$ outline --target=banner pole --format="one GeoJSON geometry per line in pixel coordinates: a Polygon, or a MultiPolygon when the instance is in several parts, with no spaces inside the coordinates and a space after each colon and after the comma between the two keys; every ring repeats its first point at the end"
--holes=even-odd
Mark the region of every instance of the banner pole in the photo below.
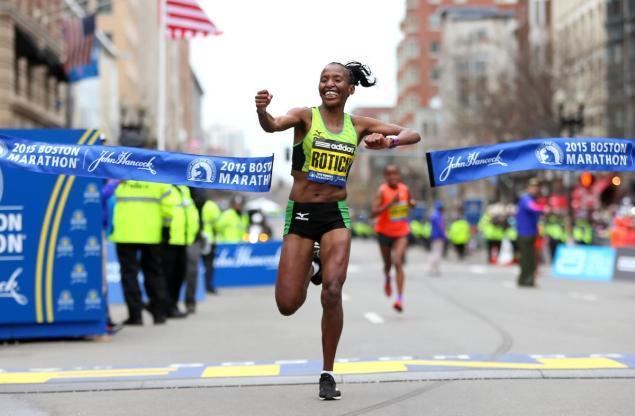
{"type": "Polygon", "coordinates": [[[158,66],[159,70],[158,77],[158,98],[157,121],[157,150],[165,150],[166,146],[165,134],[166,120],[165,122],[166,94],[165,88],[166,80],[166,9],[165,0],[159,0],[159,9],[158,52],[158,66]]]}

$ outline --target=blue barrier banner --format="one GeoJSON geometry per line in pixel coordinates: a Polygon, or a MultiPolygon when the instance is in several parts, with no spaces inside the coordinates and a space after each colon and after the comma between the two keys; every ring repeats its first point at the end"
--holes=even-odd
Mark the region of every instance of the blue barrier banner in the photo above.
{"type": "MultiPolygon", "coordinates": [[[[102,210],[99,191],[103,181],[95,178],[77,178],[73,176],[42,175],[0,164],[0,339],[99,335],[106,332],[106,300],[103,289],[101,220],[102,210]]],[[[81,143],[88,145],[98,142],[100,134],[93,130],[28,130],[12,131],[0,130],[0,134],[18,134],[33,140],[49,140],[59,146],[69,146],[81,143]]]]}
{"type": "Polygon", "coordinates": [[[554,277],[566,279],[601,281],[610,281],[613,277],[616,252],[612,247],[596,246],[585,246],[581,245],[569,246],[562,244],[557,247],[552,273],[554,277]]]}
{"type": "Polygon", "coordinates": [[[271,242],[251,244],[247,243],[231,244],[217,244],[214,265],[214,281],[216,287],[250,286],[255,285],[270,285],[275,283],[282,244],[282,241],[269,241],[271,242]]]}
{"type": "Polygon", "coordinates": [[[207,156],[168,152],[136,148],[95,145],[48,143],[0,135],[0,164],[24,169],[38,173],[73,175],[82,177],[124,179],[176,184],[204,188],[251,192],[268,192],[270,188],[274,156],[247,158],[207,156]]]}
{"type": "Polygon", "coordinates": [[[635,171],[633,160],[634,140],[628,139],[596,138],[577,138],[560,138],[534,139],[474,147],[433,151],[426,154],[430,182],[433,187],[472,181],[492,176],[527,170],[578,170],[601,171],[635,171]]]}

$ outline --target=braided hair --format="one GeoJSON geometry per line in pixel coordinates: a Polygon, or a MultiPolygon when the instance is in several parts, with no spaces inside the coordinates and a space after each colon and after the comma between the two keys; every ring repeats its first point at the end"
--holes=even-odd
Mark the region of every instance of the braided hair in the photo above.
{"type": "Polygon", "coordinates": [[[364,87],[370,87],[376,85],[376,80],[368,66],[356,61],[352,61],[344,64],[337,62],[332,62],[332,64],[336,64],[341,66],[348,70],[349,76],[349,83],[356,86],[360,85],[364,87]]]}

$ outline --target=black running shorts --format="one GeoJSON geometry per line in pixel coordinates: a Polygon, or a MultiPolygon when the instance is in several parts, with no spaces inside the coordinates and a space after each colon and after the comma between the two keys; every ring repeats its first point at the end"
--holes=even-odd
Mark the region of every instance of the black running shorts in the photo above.
{"type": "Polygon", "coordinates": [[[344,201],[333,202],[329,203],[302,203],[289,201],[287,205],[285,220],[284,235],[291,234],[295,234],[319,242],[322,236],[326,233],[332,230],[342,228],[351,229],[351,224],[348,207],[344,201]]]}

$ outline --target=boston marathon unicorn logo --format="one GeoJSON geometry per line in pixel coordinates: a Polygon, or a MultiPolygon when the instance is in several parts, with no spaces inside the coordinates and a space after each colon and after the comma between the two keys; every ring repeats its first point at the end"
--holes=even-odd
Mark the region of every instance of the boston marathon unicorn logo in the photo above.
{"type": "Polygon", "coordinates": [[[537,148],[535,153],[537,159],[541,164],[548,165],[560,165],[563,163],[564,155],[562,150],[555,142],[549,141],[545,141],[537,148]]]}
{"type": "Polygon", "coordinates": [[[188,169],[187,176],[187,180],[191,181],[212,183],[215,181],[216,171],[213,162],[203,159],[195,159],[189,164],[188,169]]]}

